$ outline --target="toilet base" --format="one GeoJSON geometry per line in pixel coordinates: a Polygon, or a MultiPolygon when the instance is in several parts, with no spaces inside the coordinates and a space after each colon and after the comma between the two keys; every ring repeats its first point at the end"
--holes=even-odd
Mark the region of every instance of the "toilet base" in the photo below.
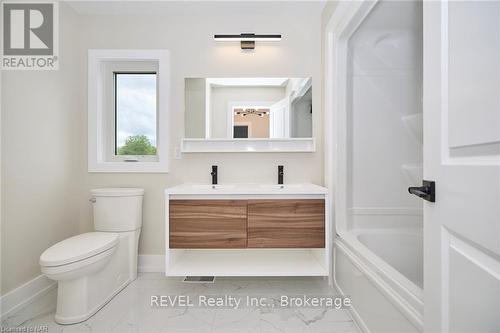
{"type": "Polygon", "coordinates": [[[95,314],[111,300],[115,296],[137,277],[137,247],[140,229],[135,231],[120,233],[117,247],[111,257],[102,268],[91,274],[81,276],[75,279],[63,280],[58,280],[57,303],[57,308],[55,318],[56,323],[67,325],[70,324],[75,324],[86,320],[95,314]],[[131,252],[135,252],[135,255],[131,256],[131,252]]]}
{"type": "MultiPolygon", "coordinates": [[[[74,316],[67,316],[64,311],[57,310],[54,318],[57,323],[63,325],[68,325],[80,323],[85,321],[94,315],[118,294],[122,290],[132,281],[128,281],[118,288],[115,292],[105,299],[99,304],[85,313],[74,316]]],[[[59,300],[59,293],[58,298],[59,300]]]]}

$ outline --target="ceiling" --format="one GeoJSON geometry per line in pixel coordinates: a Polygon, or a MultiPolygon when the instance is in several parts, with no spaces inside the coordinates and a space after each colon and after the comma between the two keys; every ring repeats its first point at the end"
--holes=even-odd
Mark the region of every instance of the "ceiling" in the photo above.
{"type": "Polygon", "coordinates": [[[138,1],[120,0],[108,1],[104,0],[100,1],[80,1],[66,0],[65,2],[78,13],[84,15],[153,15],[176,14],[180,15],[199,14],[206,13],[207,9],[222,11],[240,12],[243,15],[253,15],[275,13],[278,15],[285,14],[289,10],[293,12],[300,11],[305,11],[309,14],[315,14],[320,15],[326,3],[326,0],[292,1],[267,1],[263,0],[245,1],[210,1],[206,0],[202,1],[170,1],[166,0],[148,1],[138,1]]]}

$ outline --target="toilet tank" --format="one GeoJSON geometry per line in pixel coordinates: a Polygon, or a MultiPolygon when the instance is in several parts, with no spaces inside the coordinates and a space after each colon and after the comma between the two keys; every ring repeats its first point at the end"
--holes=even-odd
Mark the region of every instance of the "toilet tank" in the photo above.
{"type": "Polygon", "coordinates": [[[95,231],[121,232],[132,231],[141,228],[142,224],[142,205],[144,189],[136,188],[103,188],[91,190],[93,206],[93,212],[95,231]]]}

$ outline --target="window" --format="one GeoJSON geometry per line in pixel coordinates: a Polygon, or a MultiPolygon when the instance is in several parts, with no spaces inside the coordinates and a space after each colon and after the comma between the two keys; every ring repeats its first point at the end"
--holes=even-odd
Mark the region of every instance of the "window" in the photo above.
{"type": "Polygon", "coordinates": [[[157,72],[114,72],[114,113],[115,122],[114,145],[114,155],[130,157],[128,160],[137,159],[150,155],[156,156],[157,128],[157,72]]]}
{"type": "Polygon", "coordinates": [[[164,50],[89,50],[89,152],[89,172],[168,172],[168,118],[167,113],[168,73],[168,52],[164,50]]]}

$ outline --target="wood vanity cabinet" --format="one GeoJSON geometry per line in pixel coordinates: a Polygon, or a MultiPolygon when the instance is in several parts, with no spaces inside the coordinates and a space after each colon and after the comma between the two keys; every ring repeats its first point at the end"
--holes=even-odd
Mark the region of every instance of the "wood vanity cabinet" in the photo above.
{"type": "Polygon", "coordinates": [[[245,248],[247,244],[247,200],[171,200],[169,203],[169,217],[170,221],[169,228],[169,238],[170,248],[245,248]]]}
{"type": "Polygon", "coordinates": [[[316,200],[312,199],[284,200],[277,199],[273,200],[248,200],[248,228],[247,243],[248,248],[325,248],[325,207],[324,200],[316,200]]]}
{"type": "Polygon", "coordinates": [[[199,249],[222,248],[325,248],[325,201],[321,199],[274,199],[272,200],[169,200],[169,248],[199,249]]]}

